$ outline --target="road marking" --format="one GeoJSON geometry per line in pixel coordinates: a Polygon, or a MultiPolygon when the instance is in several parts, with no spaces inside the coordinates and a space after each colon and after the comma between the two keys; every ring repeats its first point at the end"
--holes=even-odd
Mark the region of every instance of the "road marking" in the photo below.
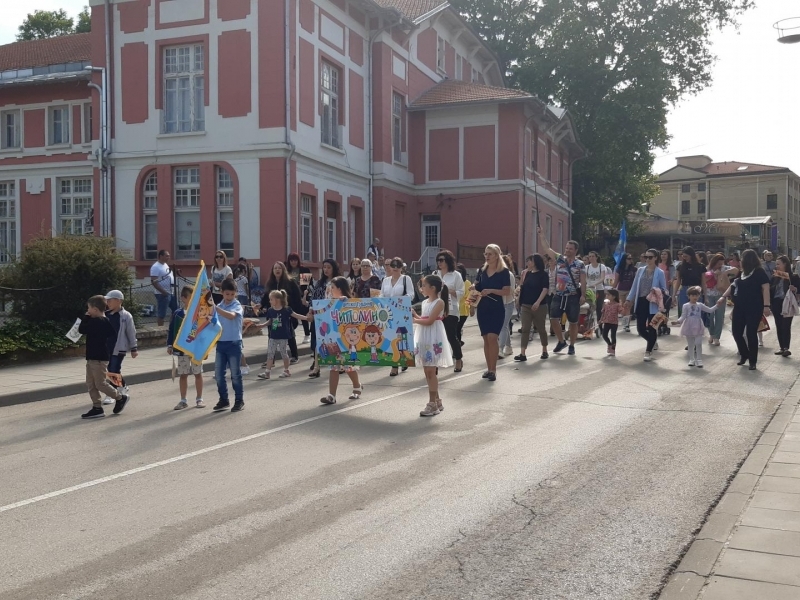
{"type": "MultiPolygon", "coordinates": [[[[328,418],[380,402],[418,391],[427,389],[427,384],[354,405],[342,408],[326,413],[232,440],[163,460],[111,475],[58,490],[0,507],[0,513],[19,508],[123,478],[171,464],[270,435],[316,421],[328,418]]],[[[439,383],[448,383],[477,374],[479,371],[453,377],[439,383]]]]}

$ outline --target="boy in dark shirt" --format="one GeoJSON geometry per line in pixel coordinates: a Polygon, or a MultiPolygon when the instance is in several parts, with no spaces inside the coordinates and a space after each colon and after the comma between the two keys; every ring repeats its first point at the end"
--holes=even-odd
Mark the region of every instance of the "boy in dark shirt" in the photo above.
{"type": "Polygon", "coordinates": [[[93,407],[86,413],[82,415],[83,419],[99,418],[106,416],[102,407],[102,392],[115,399],[114,414],[120,414],[128,401],[128,396],[121,393],[106,381],[106,375],[109,358],[109,351],[107,345],[107,339],[115,334],[114,328],[105,316],[104,312],[107,308],[106,299],[101,295],[97,295],[90,298],[87,302],[87,312],[79,327],[79,333],[86,335],[86,380],[93,407]]]}

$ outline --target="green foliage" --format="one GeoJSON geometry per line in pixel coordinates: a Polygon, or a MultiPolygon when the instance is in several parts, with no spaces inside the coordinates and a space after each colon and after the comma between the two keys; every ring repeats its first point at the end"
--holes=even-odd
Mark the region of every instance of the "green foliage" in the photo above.
{"type": "Polygon", "coordinates": [[[88,6],[85,6],[83,10],[78,15],[77,23],[75,24],[74,33],[87,33],[91,31],[91,15],[88,6]]]}
{"type": "Polygon", "coordinates": [[[567,108],[575,120],[581,141],[589,152],[589,157],[576,163],[573,174],[575,235],[582,237],[594,224],[616,229],[629,211],[637,211],[656,194],[655,179],[651,173],[655,149],[665,147],[670,139],[665,128],[669,106],[685,96],[699,92],[710,83],[714,58],[709,39],[714,29],[736,24],[737,16],[753,6],[753,0],[609,0],[594,2],[579,0],[454,0],[451,2],[496,52],[510,84],[525,90],[548,102],[567,108]]]}
{"type": "Polygon", "coordinates": [[[52,11],[36,10],[31,14],[30,12],[18,29],[17,40],[20,41],[42,39],[66,35],[74,33],[73,20],[63,9],[52,11]]]}
{"type": "MultiPolygon", "coordinates": [[[[11,355],[18,351],[27,351],[41,353],[47,352],[54,353],[66,348],[78,346],[65,336],[75,321],[48,321],[32,322],[19,319],[12,319],[5,322],[0,328],[0,357],[11,355]]],[[[84,343],[84,338],[82,338],[79,345],[84,343]]]]}
{"type": "Polygon", "coordinates": [[[89,236],[40,237],[26,245],[19,261],[14,262],[0,273],[0,286],[17,290],[13,294],[13,315],[28,321],[72,321],[85,313],[87,299],[93,295],[105,293],[112,289],[129,290],[132,281],[131,274],[124,259],[116,253],[112,239],[89,236]]]}

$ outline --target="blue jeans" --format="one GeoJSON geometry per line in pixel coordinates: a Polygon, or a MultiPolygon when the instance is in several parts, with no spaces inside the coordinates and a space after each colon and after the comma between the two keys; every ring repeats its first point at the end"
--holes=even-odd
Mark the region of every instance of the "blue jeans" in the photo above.
{"type": "Polygon", "coordinates": [[[228,390],[226,380],[226,370],[230,368],[232,385],[234,392],[235,402],[243,402],[243,385],[241,371],[242,341],[218,341],[216,347],[215,370],[215,377],[220,401],[229,402],[228,390]]]}
{"type": "Polygon", "coordinates": [[[162,320],[166,317],[167,309],[169,308],[172,295],[170,294],[165,295],[156,293],[155,296],[157,304],[157,318],[162,320]]]}
{"type": "MultiPolygon", "coordinates": [[[[724,304],[715,310],[715,312],[708,314],[709,323],[708,326],[710,337],[719,340],[724,326],[726,306],[724,304]]],[[[712,307],[719,298],[719,295],[715,296],[706,296],[706,304],[712,307]]]]}

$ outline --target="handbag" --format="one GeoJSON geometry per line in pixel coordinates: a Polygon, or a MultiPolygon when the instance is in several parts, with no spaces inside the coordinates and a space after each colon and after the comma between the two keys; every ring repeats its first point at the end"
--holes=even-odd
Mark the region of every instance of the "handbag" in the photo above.
{"type": "Polygon", "coordinates": [[[768,321],[766,317],[762,315],[757,331],[759,332],[768,331],[770,330],[770,326],[768,321]]]}

